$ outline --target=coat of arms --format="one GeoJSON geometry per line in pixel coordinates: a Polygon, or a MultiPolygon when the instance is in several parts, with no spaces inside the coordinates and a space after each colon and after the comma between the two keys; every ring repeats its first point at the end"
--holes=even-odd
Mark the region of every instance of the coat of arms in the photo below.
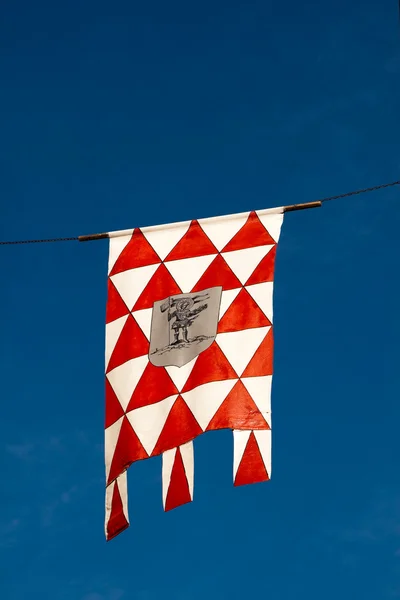
{"type": "Polygon", "coordinates": [[[222,287],[213,287],[197,293],[175,295],[154,303],[152,317],[149,357],[150,362],[156,366],[175,366],[180,367],[186,364],[211,345],[216,337],[222,291],[222,287]]]}

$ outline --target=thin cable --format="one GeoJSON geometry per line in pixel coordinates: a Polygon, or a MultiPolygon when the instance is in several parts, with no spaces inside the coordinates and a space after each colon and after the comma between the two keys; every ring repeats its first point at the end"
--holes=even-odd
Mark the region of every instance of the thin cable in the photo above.
{"type": "MultiPolygon", "coordinates": [[[[367,188],[357,190],[334,196],[327,197],[316,201],[322,203],[334,200],[341,199],[361,194],[372,192],[383,189],[400,185],[400,180],[393,182],[379,185],[367,188]]],[[[14,245],[25,244],[48,243],[60,242],[79,241],[79,237],[60,237],[60,238],[33,240],[2,241],[0,241],[0,245],[14,245]]],[[[105,234],[97,234],[94,236],[88,236],[94,239],[101,239],[108,236],[105,234]]]]}
{"type": "Polygon", "coordinates": [[[14,245],[25,244],[48,243],[58,242],[73,241],[77,241],[79,237],[67,237],[63,238],[44,239],[36,240],[28,240],[6,241],[0,241],[0,245],[14,245]]]}
{"type": "Polygon", "coordinates": [[[394,182],[383,184],[376,186],[362,189],[346,193],[339,195],[328,197],[319,200],[322,202],[326,202],[334,200],[352,196],[365,193],[371,192],[386,188],[395,186],[400,185],[400,180],[394,182]]]}

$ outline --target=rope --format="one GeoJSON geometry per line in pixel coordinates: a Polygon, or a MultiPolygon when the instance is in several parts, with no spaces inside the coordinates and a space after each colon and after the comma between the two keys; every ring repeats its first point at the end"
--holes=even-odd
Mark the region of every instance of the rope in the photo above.
{"type": "MultiPolygon", "coordinates": [[[[327,197],[316,201],[319,202],[326,202],[358,195],[400,185],[400,180],[389,183],[387,183],[371,187],[357,190],[338,195],[327,197]]],[[[14,245],[25,244],[48,243],[60,242],[79,241],[79,237],[61,237],[59,238],[32,240],[2,241],[0,241],[0,245],[14,245]]],[[[93,236],[96,240],[98,236],[93,236]]],[[[105,237],[103,233],[101,237],[105,237]]],[[[101,239],[100,235],[98,239],[101,239]]]]}
{"type": "Polygon", "coordinates": [[[77,241],[79,237],[63,237],[65,238],[59,237],[61,238],[46,239],[32,240],[28,240],[6,241],[0,241],[0,245],[12,245],[25,244],[48,243],[58,242],[73,241],[77,241]]]}
{"type": "Polygon", "coordinates": [[[400,180],[394,182],[383,184],[376,186],[362,189],[345,193],[340,195],[333,196],[320,199],[321,202],[326,202],[334,200],[348,197],[365,193],[367,193],[394,186],[400,185],[400,180]]]}

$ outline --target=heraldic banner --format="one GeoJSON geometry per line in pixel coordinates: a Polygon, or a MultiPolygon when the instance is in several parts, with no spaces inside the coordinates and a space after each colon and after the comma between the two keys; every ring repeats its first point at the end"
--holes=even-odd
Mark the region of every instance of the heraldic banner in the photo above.
{"type": "Polygon", "coordinates": [[[193,500],[194,463],[193,440],[202,433],[219,429],[232,429],[234,438],[233,479],[235,486],[265,481],[271,478],[271,384],[273,368],[273,285],[275,254],[283,220],[283,208],[278,208],[227,216],[110,233],[108,289],[106,316],[106,405],[105,428],[106,504],[105,534],[108,541],[129,526],[127,499],[127,469],[133,462],[162,454],[162,490],[164,509],[169,510],[193,500]]]}

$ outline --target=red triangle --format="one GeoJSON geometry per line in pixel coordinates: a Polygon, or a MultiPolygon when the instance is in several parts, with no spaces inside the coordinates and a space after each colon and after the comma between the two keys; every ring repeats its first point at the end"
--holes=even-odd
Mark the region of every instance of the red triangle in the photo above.
{"type": "Polygon", "coordinates": [[[276,253],[276,244],[267,254],[258,265],[248,280],[247,280],[245,286],[250,285],[267,282],[272,282],[274,278],[274,272],[276,253]]]}
{"type": "Polygon", "coordinates": [[[270,480],[260,452],[254,432],[251,432],[244,452],[235,477],[234,485],[237,486],[251,484],[270,480]]]}
{"type": "Polygon", "coordinates": [[[149,346],[149,342],[133,317],[129,315],[116,344],[107,367],[107,372],[108,372],[117,367],[134,358],[148,354],[149,346]]]}
{"type": "Polygon", "coordinates": [[[177,507],[192,501],[190,494],[189,486],[179,446],[176,451],[176,452],[167,494],[165,506],[165,511],[171,510],[177,507]]]}
{"type": "Polygon", "coordinates": [[[269,429],[268,425],[261,413],[249,394],[242,382],[238,381],[225,399],[207,427],[207,431],[227,428],[234,429],[269,429]]]}
{"type": "Polygon", "coordinates": [[[118,482],[115,482],[113,493],[111,509],[111,513],[107,525],[107,533],[106,537],[107,541],[108,541],[114,538],[123,531],[129,527],[129,523],[126,518],[123,509],[123,505],[120,493],[119,491],[118,482]]]}
{"type": "Polygon", "coordinates": [[[245,224],[223,249],[222,252],[235,251],[258,246],[275,244],[275,242],[263,225],[255,212],[253,210],[250,214],[245,224]]]}
{"type": "Polygon", "coordinates": [[[153,307],[154,302],[176,294],[182,294],[181,290],[164,264],[161,264],[156,271],[139,297],[132,311],[150,308],[153,307]]]}
{"type": "Polygon", "coordinates": [[[185,234],[164,260],[167,261],[197,257],[216,253],[217,255],[218,251],[214,246],[197,221],[192,221],[188,230],[185,234]]]}
{"type": "Polygon", "coordinates": [[[106,311],[106,324],[126,315],[130,312],[126,305],[122,299],[114,285],[110,279],[108,279],[108,289],[106,311]]]}
{"type": "Polygon", "coordinates": [[[200,354],[182,391],[183,394],[203,384],[215,381],[219,381],[233,379],[237,379],[238,376],[218,345],[214,340],[212,345],[206,350],[200,354]]]}
{"type": "Polygon", "coordinates": [[[273,329],[271,328],[258,348],[253,357],[250,361],[242,375],[242,378],[249,377],[267,376],[273,374],[274,341],[273,340],[273,329]]]}
{"type": "Polygon", "coordinates": [[[156,446],[151,455],[155,456],[170,449],[177,447],[186,443],[203,433],[203,431],[185,402],[179,395],[168,416],[165,424],[158,439],[156,446]]]}
{"type": "Polygon", "coordinates": [[[105,428],[107,428],[116,422],[120,418],[124,415],[124,411],[112,387],[107,378],[106,379],[105,402],[105,428]]]}
{"type": "Polygon", "coordinates": [[[218,333],[223,333],[237,331],[241,331],[246,329],[257,328],[271,325],[270,322],[254,300],[244,287],[239,293],[227,310],[218,324],[218,333]]]}
{"type": "Polygon", "coordinates": [[[149,457],[132,427],[128,419],[124,417],[112,461],[108,478],[108,484],[118,477],[123,472],[134,462],[140,460],[145,459],[149,457]]]}
{"type": "Polygon", "coordinates": [[[129,402],[126,412],[130,411],[137,408],[149,405],[154,404],[172,395],[178,394],[178,391],[164,367],[158,367],[149,362],[146,367],[137,385],[129,402]]]}
{"type": "Polygon", "coordinates": [[[136,228],[133,233],[132,238],[122,251],[112,269],[110,273],[110,276],[132,269],[159,263],[161,260],[143,234],[140,229],[136,228]]]}
{"type": "Polygon", "coordinates": [[[229,290],[242,287],[241,283],[232,271],[222,256],[218,255],[212,262],[195,286],[191,291],[196,292],[215,286],[222,286],[224,290],[229,290]]]}

